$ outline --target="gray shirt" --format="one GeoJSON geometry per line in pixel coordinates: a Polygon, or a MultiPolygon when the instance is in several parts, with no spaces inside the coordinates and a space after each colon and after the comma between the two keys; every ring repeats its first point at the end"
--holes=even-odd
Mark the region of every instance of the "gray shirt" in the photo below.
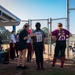
{"type": "Polygon", "coordinates": [[[37,35],[34,37],[33,38],[33,42],[44,42],[44,38],[46,37],[44,31],[40,30],[34,30],[33,33],[37,35]]]}

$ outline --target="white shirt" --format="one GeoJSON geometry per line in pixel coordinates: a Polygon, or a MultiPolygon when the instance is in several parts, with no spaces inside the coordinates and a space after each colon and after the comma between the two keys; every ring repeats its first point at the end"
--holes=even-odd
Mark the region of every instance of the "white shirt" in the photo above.
{"type": "MultiPolygon", "coordinates": [[[[27,43],[30,43],[31,41],[31,37],[30,37],[27,39],[27,43]]],[[[28,36],[29,36],[29,35],[28,34],[28,36]]]]}
{"type": "Polygon", "coordinates": [[[16,43],[16,39],[14,34],[11,34],[10,37],[10,43],[12,43],[12,42],[16,43]]]}
{"type": "Polygon", "coordinates": [[[16,38],[16,42],[19,42],[19,35],[17,35],[16,38]]]}

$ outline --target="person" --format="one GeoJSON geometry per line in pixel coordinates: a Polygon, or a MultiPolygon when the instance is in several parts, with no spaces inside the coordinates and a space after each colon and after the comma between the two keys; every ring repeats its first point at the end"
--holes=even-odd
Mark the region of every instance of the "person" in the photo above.
{"type": "MultiPolygon", "coordinates": [[[[31,37],[27,39],[27,47],[28,51],[27,58],[27,62],[30,62],[32,57],[33,49],[32,51],[33,47],[32,41],[31,37]]],[[[28,33],[28,37],[32,32],[32,30],[28,29],[27,31],[28,33]]]]}
{"type": "Polygon", "coordinates": [[[18,58],[18,49],[19,37],[19,33],[17,33],[16,36],[16,47],[15,45],[16,49],[16,54],[18,58]]]}
{"type": "Polygon", "coordinates": [[[2,43],[2,37],[0,35],[0,52],[2,49],[1,45],[2,43]]]}
{"type": "Polygon", "coordinates": [[[56,61],[59,54],[60,52],[61,62],[60,69],[63,69],[64,64],[65,60],[65,53],[66,43],[66,39],[70,38],[72,35],[69,31],[63,28],[61,27],[63,27],[62,23],[58,23],[58,29],[56,29],[53,31],[52,31],[50,35],[53,40],[57,42],[56,43],[54,55],[52,66],[53,69],[55,66],[56,61]]]}
{"type": "Polygon", "coordinates": [[[37,66],[36,70],[44,69],[43,62],[43,52],[44,44],[46,39],[45,36],[46,38],[44,31],[42,31],[40,27],[41,27],[41,25],[38,21],[35,26],[36,28],[37,29],[32,32],[37,36],[33,37],[33,47],[35,52],[36,58],[36,62],[37,66]]]}
{"type": "Polygon", "coordinates": [[[26,43],[28,38],[33,36],[34,35],[29,35],[29,37],[27,32],[28,28],[28,23],[27,23],[23,26],[23,30],[20,32],[19,37],[19,44],[18,53],[19,53],[17,65],[17,69],[27,69],[29,67],[25,66],[25,55],[27,47],[27,44],[26,43]],[[22,65],[20,65],[21,61],[22,58],[22,65]]]}
{"type": "Polygon", "coordinates": [[[10,59],[14,59],[15,57],[15,46],[16,42],[15,35],[15,31],[12,31],[12,34],[10,36],[10,59]]]}

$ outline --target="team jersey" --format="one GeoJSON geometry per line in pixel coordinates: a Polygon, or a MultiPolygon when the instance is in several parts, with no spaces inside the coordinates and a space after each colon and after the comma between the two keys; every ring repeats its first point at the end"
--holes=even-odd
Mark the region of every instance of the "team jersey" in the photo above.
{"type": "Polygon", "coordinates": [[[34,30],[33,33],[37,35],[33,38],[33,42],[44,42],[44,38],[46,37],[44,32],[41,30],[36,31],[38,30],[34,30]]]}
{"type": "Polygon", "coordinates": [[[51,32],[52,36],[55,36],[56,38],[56,40],[61,41],[62,40],[66,40],[68,35],[71,34],[68,30],[64,29],[58,30],[60,29],[57,29],[51,32]]]}

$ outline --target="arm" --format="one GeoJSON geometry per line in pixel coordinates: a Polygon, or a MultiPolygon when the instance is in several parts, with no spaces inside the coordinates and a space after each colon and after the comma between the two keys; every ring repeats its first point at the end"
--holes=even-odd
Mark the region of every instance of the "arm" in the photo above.
{"type": "Polygon", "coordinates": [[[32,33],[31,35],[30,33],[30,35],[23,38],[25,40],[26,40],[30,37],[35,37],[36,35],[32,33]]]}
{"type": "Polygon", "coordinates": [[[55,30],[51,32],[50,36],[55,42],[56,40],[57,39],[53,36],[56,36],[57,31],[55,30]]]}
{"type": "Polygon", "coordinates": [[[55,42],[56,40],[56,39],[51,33],[50,36],[55,42]]]}
{"type": "Polygon", "coordinates": [[[67,39],[71,37],[72,36],[71,32],[67,37],[67,39]]]}
{"type": "Polygon", "coordinates": [[[66,31],[66,35],[69,35],[65,38],[67,39],[71,37],[72,35],[67,29],[66,31]]]}
{"type": "Polygon", "coordinates": [[[30,35],[25,37],[22,39],[26,40],[30,37],[32,37],[30,35]]]}

